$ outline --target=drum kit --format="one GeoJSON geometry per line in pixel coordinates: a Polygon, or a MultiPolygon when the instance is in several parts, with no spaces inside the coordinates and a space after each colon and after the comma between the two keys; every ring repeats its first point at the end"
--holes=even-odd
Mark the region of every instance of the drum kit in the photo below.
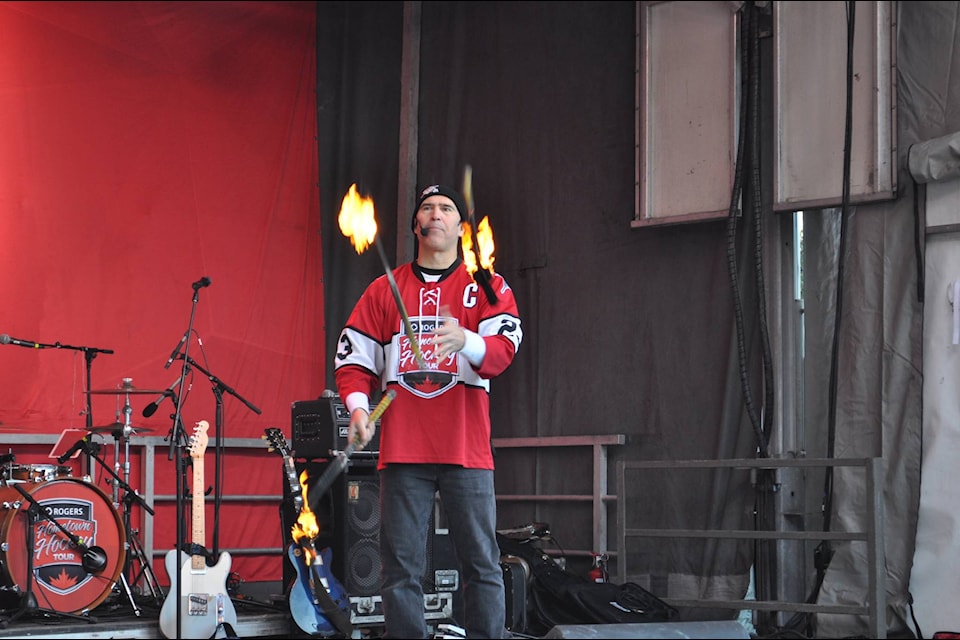
{"type": "Polygon", "coordinates": [[[86,391],[92,395],[115,395],[124,397],[123,420],[112,424],[83,429],[88,433],[56,460],[59,464],[13,464],[11,454],[0,470],[0,610],[15,611],[9,618],[0,619],[1,627],[29,612],[36,611],[84,617],[114,593],[125,597],[138,617],[142,614],[133,590],[152,599],[156,607],[162,605],[163,595],[131,517],[134,505],[138,504],[152,516],[155,512],[130,485],[130,437],[153,430],[132,427],[130,397],[139,394],[164,395],[166,391],[135,388],[130,378],[125,378],[117,388],[86,391]],[[77,451],[82,451],[111,477],[112,496],[108,497],[88,476],[74,477],[72,467],[62,464],[77,451]],[[114,448],[112,468],[100,455],[100,444],[92,438],[96,435],[112,435],[114,448]]]}

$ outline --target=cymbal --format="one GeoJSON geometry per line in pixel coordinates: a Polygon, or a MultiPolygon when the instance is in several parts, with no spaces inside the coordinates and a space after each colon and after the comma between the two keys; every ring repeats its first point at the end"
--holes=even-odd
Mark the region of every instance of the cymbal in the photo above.
{"type": "Polygon", "coordinates": [[[166,390],[142,389],[131,386],[124,386],[111,389],[104,389],[90,390],[85,393],[95,395],[110,395],[145,394],[143,395],[163,394],[167,392],[166,390]]]}
{"type": "MultiPolygon", "coordinates": [[[[125,427],[123,423],[117,422],[107,425],[84,428],[91,433],[109,433],[114,434],[123,432],[125,427]]],[[[135,435],[139,433],[151,433],[155,431],[155,429],[149,428],[131,427],[131,435],[135,435]]]]}

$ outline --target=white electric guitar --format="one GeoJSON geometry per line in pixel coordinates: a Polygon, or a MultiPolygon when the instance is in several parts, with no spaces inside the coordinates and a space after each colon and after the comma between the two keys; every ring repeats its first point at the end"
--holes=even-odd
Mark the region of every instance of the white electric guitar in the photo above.
{"type": "Polygon", "coordinates": [[[228,552],[222,552],[214,567],[208,567],[205,554],[204,501],[204,454],[208,441],[207,431],[209,426],[206,420],[196,423],[189,445],[189,452],[193,466],[192,499],[192,542],[190,555],[175,549],[169,551],[165,557],[165,569],[171,581],[170,590],[161,608],[159,621],[161,630],[165,638],[203,639],[234,636],[233,630],[237,624],[237,615],[232,601],[227,592],[226,585],[231,565],[231,558],[228,552]],[[180,633],[178,636],[177,588],[180,583],[180,633]]]}

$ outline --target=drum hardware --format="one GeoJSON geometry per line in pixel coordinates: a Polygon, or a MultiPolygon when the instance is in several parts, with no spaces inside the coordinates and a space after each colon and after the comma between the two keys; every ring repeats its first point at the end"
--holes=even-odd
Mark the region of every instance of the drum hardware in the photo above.
{"type": "MultiPolygon", "coordinates": [[[[128,585],[136,585],[142,581],[152,597],[156,606],[161,607],[164,599],[164,594],[152,569],[146,552],[139,537],[139,530],[132,527],[130,515],[133,502],[139,498],[138,494],[129,491],[124,498],[124,525],[127,532],[128,544],[127,564],[124,570],[124,575],[130,574],[128,585]],[[134,560],[138,563],[139,569],[135,570],[133,564],[134,560]]],[[[139,611],[134,606],[136,614],[139,615],[139,611]]]]}
{"type": "MultiPolygon", "coordinates": [[[[141,616],[141,610],[135,601],[131,585],[136,585],[140,580],[144,581],[150,593],[158,606],[162,605],[163,598],[161,589],[139,538],[138,531],[132,527],[131,514],[133,504],[137,503],[152,516],[156,513],[137,492],[113,469],[99,456],[99,444],[94,442],[84,442],[85,453],[102,466],[104,470],[112,476],[115,490],[123,489],[124,495],[122,502],[123,510],[123,525],[127,542],[127,551],[124,567],[119,576],[120,585],[136,616],[141,616]],[[134,562],[140,564],[137,571],[134,567],[134,562]],[[133,577],[128,579],[128,574],[133,577]]],[[[129,456],[125,465],[126,476],[129,477],[129,456]]],[[[120,507],[119,503],[115,502],[115,506],[120,507]]]]}
{"type": "MultiPolygon", "coordinates": [[[[109,425],[98,426],[86,428],[86,430],[92,433],[103,434],[108,434],[118,439],[124,437],[125,424],[120,422],[116,422],[109,425]]],[[[131,427],[132,435],[137,435],[141,433],[153,433],[157,429],[140,427],[131,427]]]]}
{"type": "Polygon", "coordinates": [[[111,389],[104,389],[90,390],[85,393],[92,395],[141,395],[162,394],[166,392],[163,390],[143,389],[125,385],[111,389]]]}
{"type": "Polygon", "coordinates": [[[128,436],[134,432],[131,422],[132,409],[129,396],[133,389],[132,378],[122,378],[122,389],[124,394],[123,423],[116,423],[109,426],[114,436],[114,455],[115,469],[112,495],[115,507],[119,507],[119,499],[120,473],[123,472],[123,481],[128,487],[130,470],[129,457],[130,457],[128,436]],[[122,439],[124,446],[124,454],[122,466],[120,459],[120,443],[122,439]]]}
{"type": "Polygon", "coordinates": [[[3,479],[8,483],[18,482],[37,483],[73,476],[71,467],[63,465],[41,464],[12,464],[3,467],[3,479]]]}
{"type": "MultiPolygon", "coordinates": [[[[49,613],[95,623],[97,619],[89,616],[41,608],[37,606],[37,600],[33,591],[34,581],[34,553],[37,524],[42,522],[41,517],[51,523],[68,538],[74,547],[81,552],[83,570],[89,573],[101,573],[107,568],[108,558],[105,550],[98,546],[87,546],[80,538],[65,527],[42,505],[32,495],[17,484],[10,485],[31,505],[27,508],[28,516],[26,526],[28,533],[25,539],[27,559],[26,585],[19,609],[11,616],[0,621],[0,626],[5,627],[29,612],[49,613]]],[[[15,508],[19,509],[20,504],[14,503],[15,508]]]]}
{"type": "Polygon", "coordinates": [[[12,452],[2,456],[2,471],[0,471],[0,483],[5,484],[12,479],[12,473],[16,457],[12,452]]]}

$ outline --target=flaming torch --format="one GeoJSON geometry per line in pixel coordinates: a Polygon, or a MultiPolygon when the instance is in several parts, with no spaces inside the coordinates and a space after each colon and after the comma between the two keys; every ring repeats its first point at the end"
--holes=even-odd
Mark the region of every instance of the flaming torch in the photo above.
{"type": "Polygon", "coordinates": [[[475,219],[475,210],[472,185],[472,167],[468,164],[464,170],[463,188],[462,190],[468,212],[469,224],[462,238],[462,245],[465,265],[475,280],[483,289],[490,304],[496,304],[498,300],[496,293],[493,289],[491,282],[493,267],[493,253],[495,248],[492,231],[487,216],[482,219],[478,228],[475,219]],[[477,238],[472,238],[475,230],[477,238]]]}
{"type": "Polygon", "coordinates": [[[400,295],[399,290],[378,235],[373,199],[360,196],[354,182],[343,199],[338,221],[342,234],[349,238],[358,254],[362,254],[371,243],[375,243],[398,309],[403,321],[405,333],[410,343],[418,364],[423,369],[427,368],[418,342],[415,337],[410,320],[400,295]]]}
{"type": "Polygon", "coordinates": [[[291,538],[304,549],[305,558],[307,566],[311,565],[316,554],[313,541],[319,534],[319,526],[315,514],[311,509],[308,502],[308,475],[305,469],[299,476],[303,501],[297,520],[291,528],[291,538]]]}

